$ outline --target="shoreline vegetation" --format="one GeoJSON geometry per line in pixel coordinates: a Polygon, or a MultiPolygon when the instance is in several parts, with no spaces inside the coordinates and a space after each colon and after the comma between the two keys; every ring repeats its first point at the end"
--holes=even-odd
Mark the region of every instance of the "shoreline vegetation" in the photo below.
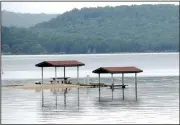
{"type": "Polygon", "coordinates": [[[77,55],[81,54],[79,55],[92,54],[98,54],[96,55],[101,54],[144,54],[148,53],[146,54],[151,53],[177,53],[180,51],[147,51],[143,52],[116,52],[102,53],[82,53],[84,54],[78,53],[73,53],[69,54],[63,53],[65,54],[57,53],[47,53],[33,54],[22,54],[24,53],[18,54],[4,53],[0,54],[3,55],[77,55]]]}

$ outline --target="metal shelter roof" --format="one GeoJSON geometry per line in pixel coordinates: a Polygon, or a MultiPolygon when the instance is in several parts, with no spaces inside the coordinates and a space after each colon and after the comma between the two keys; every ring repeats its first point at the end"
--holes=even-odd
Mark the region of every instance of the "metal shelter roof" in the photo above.
{"type": "Polygon", "coordinates": [[[102,73],[139,73],[144,71],[140,69],[133,66],[129,66],[127,67],[101,67],[97,69],[96,68],[93,72],[92,70],[93,73],[99,73],[97,74],[102,73]]]}
{"type": "Polygon", "coordinates": [[[37,67],[71,67],[84,66],[85,64],[81,62],[74,60],[61,60],[59,61],[44,61],[35,65],[37,67]]]}

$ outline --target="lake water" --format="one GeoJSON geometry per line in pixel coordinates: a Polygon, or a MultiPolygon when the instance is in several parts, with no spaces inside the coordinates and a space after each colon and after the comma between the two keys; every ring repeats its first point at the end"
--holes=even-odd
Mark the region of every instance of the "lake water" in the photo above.
{"type": "MultiPolygon", "coordinates": [[[[179,123],[179,53],[144,53],[140,54],[109,54],[61,55],[42,55],[30,56],[24,55],[2,56],[2,68],[4,73],[2,76],[2,84],[22,83],[25,84],[37,79],[41,78],[40,68],[34,66],[35,64],[45,60],[77,60],[86,64],[80,68],[80,72],[81,82],[83,82],[85,76],[90,75],[90,81],[95,82],[97,81],[97,74],[92,74],[92,70],[104,66],[135,66],[143,70],[143,73],[138,73],[138,101],[135,101],[134,78],[134,74],[125,75],[125,82],[128,86],[125,90],[125,101],[122,100],[122,89],[116,89],[112,92],[110,88],[101,88],[101,99],[99,102],[98,93],[98,88],[71,89],[65,95],[62,89],[57,94],[57,104],[56,101],[56,94],[51,90],[44,91],[44,101],[42,104],[42,92],[38,90],[23,90],[7,88],[2,87],[2,123],[18,123],[16,124],[25,123],[122,123],[179,123]]],[[[54,77],[54,68],[45,68],[44,74],[46,78],[54,77]]],[[[76,77],[76,68],[67,68],[67,72],[66,75],[70,77],[76,77]]],[[[110,75],[103,75],[102,83],[111,84],[110,75]]],[[[121,74],[115,76],[115,83],[120,84],[121,80],[121,74]]],[[[63,76],[63,68],[58,68],[58,76],[63,76]]]]}
{"type": "MultiPolygon", "coordinates": [[[[146,53],[142,54],[92,54],[86,55],[88,54],[76,55],[48,55],[26,56],[28,55],[21,56],[17,55],[7,56],[2,56],[2,68],[4,73],[2,77],[3,80],[12,79],[28,79],[41,78],[41,69],[37,67],[34,65],[42,61],[49,60],[77,60],[86,64],[84,65],[86,66],[80,67],[80,77],[85,77],[86,75],[90,75],[90,77],[97,77],[97,75],[96,74],[92,74],[92,71],[97,68],[104,66],[135,66],[140,68],[145,71],[138,76],[178,76],[179,74],[179,57],[178,53],[146,53]]],[[[54,68],[45,68],[44,76],[45,78],[54,77],[54,68]]],[[[66,75],[72,77],[76,77],[77,69],[75,68],[67,68],[66,73],[66,75]]],[[[58,74],[58,76],[63,76],[63,68],[57,68],[58,74]]],[[[103,75],[106,76],[110,76],[108,75],[103,75]]]]}

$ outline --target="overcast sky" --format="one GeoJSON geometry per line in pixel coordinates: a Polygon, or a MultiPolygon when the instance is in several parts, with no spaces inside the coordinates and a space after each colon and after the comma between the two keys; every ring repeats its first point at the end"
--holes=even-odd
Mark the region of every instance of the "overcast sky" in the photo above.
{"type": "Polygon", "coordinates": [[[111,6],[128,5],[137,4],[135,5],[146,4],[174,4],[178,5],[178,2],[2,2],[1,6],[2,8],[2,10],[13,11],[13,12],[30,13],[56,13],[60,14],[73,9],[76,8],[81,9],[79,8],[88,7],[96,7],[111,6]]]}

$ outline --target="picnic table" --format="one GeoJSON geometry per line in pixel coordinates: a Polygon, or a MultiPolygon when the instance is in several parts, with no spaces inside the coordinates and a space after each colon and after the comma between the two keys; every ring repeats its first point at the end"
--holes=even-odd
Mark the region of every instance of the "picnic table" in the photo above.
{"type": "Polygon", "coordinates": [[[64,82],[66,84],[71,82],[69,80],[67,83],[67,80],[71,77],[55,77],[57,78],[54,77],[50,79],[53,79],[50,81],[52,85],[53,81],[54,83],[56,78],[57,83],[59,83],[59,80],[63,80],[61,81],[62,85],[64,82]]]}

